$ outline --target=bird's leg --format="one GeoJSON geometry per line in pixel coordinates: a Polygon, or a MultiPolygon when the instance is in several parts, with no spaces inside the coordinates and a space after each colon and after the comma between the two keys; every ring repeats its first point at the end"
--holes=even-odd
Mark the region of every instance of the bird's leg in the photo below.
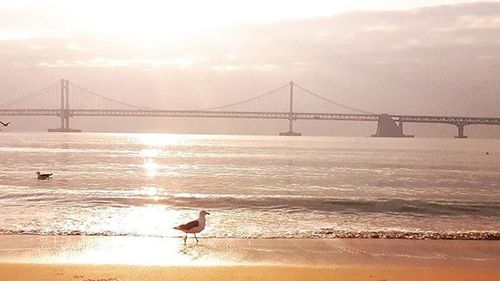
{"type": "Polygon", "coordinates": [[[187,232],[184,238],[183,237],[184,243],[185,244],[186,244],[187,236],[187,232]]]}
{"type": "Polygon", "coordinates": [[[196,237],[196,233],[194,233],[194,237],[198,243],[198,238],[196,237]]]}

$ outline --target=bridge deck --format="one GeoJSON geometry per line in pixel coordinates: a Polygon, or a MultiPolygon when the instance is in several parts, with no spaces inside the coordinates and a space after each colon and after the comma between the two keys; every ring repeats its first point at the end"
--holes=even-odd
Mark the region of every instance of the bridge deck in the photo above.
{"type": "MultiPolygon", "coordinates": [[[[72,109],[68,110],[54,109],[0,109],[0,116],[50,116],[67,117],[88,116],[145,117],[186,117],[209,118],[236,118],[259,119],[281,119],[290,120],[290,112],[261,112],[227,111],[202,111],[180,110],[135,110],[91,109],[72,109]]],[[[500,118],[484,117],[435,116],[397,115],[390,115],[395,121],[399,121],[407,123],[436,123],[462,125],[482,124],[483,125],[500,125],[500,118]]],[[[307,113],[295,112],[292,116],[292,120],[329,120],[352,121],[379,121],[379,114],[354,114],[332,113],[307,113]]]]}

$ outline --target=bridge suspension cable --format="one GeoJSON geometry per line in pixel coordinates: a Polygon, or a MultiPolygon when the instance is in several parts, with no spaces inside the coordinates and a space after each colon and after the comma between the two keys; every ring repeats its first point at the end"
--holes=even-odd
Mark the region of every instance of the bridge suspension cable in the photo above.
{"type": "MultiPolygon", "coordinates": [[[[349,106],[335,101],[315,93],[295,83],[292,86],[289,82],[283,85],[265,93],[245,99],[240,101],[222,105],[199,109],[199,111],[212,111],[230,108],[248,104],[252,105],[254,101],[262,99],[275,93],[275,99],[277,98],[276,93],[290,86],[296,87],[305,93],[313,97],[342,108],[352,111],[365,114],[373,114],[372,112],[349,106]]],[[[39,98],[45,94],[55,94],[54,90],[59,87],[59,82],[55,82],[35,92],[22,97],[5,102],[0,104],[0,108],[29,102],[36,98],[39,98]]],[[[92,90],[86,88],[77,84],[70,82],[70,85],[85,94],[96,97],[102,100],[110,102],[113,104],[135,109],[146,110],[160,110],[160,109],[136,105],[111,98],[101,95],[92,90]]],[[[270,111],[284,111],[275,109],[270,111]]],[[[286,96],[280,95],[284,98],[286,96]]]]}
{"type": "Polygon", "coordinates": [[[22,103],[26,101],[28,101],[45,94],[56,87],[59,87],[59,82],[57,81],[47,86],[32,93],[19,98],[8,101],[0,104],[0,107],[6,107],[22,103]]]}
{"type": "Polygon", "coordinates": [[[140,106],[124,102],[107,97],[99,94],[94,91],[88,89],[72,82],[70,82],[71,86],[72,86],[80,90],[89,94],[107,101],[129,107],[137,109],[146,110],[159,110],[157,109],[148,107],[140,106]]]}
{"type": "Polygon", "coordinates": [[[298,84],[294,83],[294,85],[306,93],[322,100],[340,107],[360,113],[367,114],[375,114],[371,112],[370,112],[360,109],[345,105],[332,100],[317,94],[303,87],[298,84]]]}
{"type": "Polygon", "coordinates": [[[275,93],[287,87],[289,87],[289,83],[288,83],[281,86],[270,91],[264,93],[257,96],[252,97],[238,102],[234,102],[229,104],[207,108],[199,109],[200,111],[204,111],[219,110],[224,108],[236,106],[248,103],[264,97],[275,93]]]}

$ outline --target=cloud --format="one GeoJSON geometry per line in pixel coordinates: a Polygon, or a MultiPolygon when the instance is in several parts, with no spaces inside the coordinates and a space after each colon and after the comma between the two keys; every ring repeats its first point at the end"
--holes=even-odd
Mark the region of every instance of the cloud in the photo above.
{"type": "Polygon", "coordinates": [[[110,67],[111,68],[136,67],[154,68],[167,67],[171,67],[173,66],[181,68],[185,68],[191,66],[196,63],[196,59],[189,57],[183,57],[166,60],[164,59],[116,59],[96,58],[88,60],[77,60],[73,61],[57,60],[53,62],[39,62],[36,66],[57,68],[62,67],[79,67],[102,68],[110,67]]]}
{"type": "Polygon", "coordinates": [[[218,71],[248,71],[246,70],[255,71],[272,71],[276,69],[277,67],[276,65],[270,64],[259,65],[251,64],[244,64],[240,65],[234,64],[227,64],[223,65],[217,65],[211,66],[211,69],[218,71]]]}

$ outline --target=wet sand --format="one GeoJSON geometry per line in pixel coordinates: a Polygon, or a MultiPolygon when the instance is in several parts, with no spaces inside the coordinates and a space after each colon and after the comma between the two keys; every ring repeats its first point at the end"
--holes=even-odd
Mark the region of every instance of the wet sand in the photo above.
{"type": "Polygon", "coordinates": [[[500,241],[439,241],[369,239],[203,239],[198,243],[189,239],[187,245],[183,245],[182,240],[173,238],[113,237],[0,235],[0,281],[63,280],[83,281],[194,280],[374,280],[500,280],[500,241]]]}

